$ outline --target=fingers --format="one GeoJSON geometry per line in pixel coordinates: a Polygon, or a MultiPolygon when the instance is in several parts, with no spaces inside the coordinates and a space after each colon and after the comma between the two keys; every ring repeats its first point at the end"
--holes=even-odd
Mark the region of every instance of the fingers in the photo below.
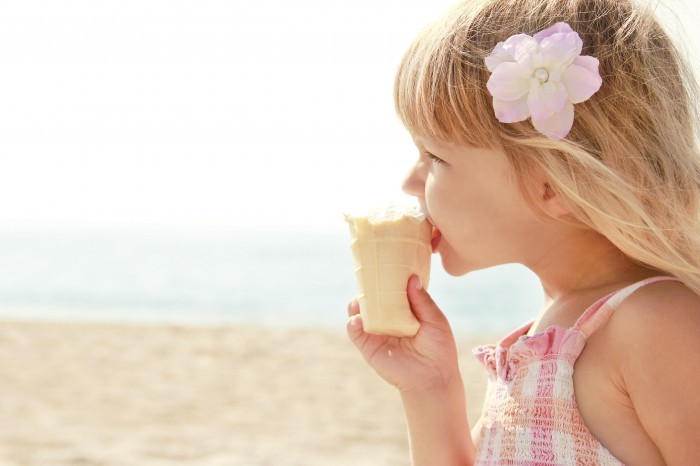
{"type": "Polygon", "coordinates": [[[409,279],[407,286],[407,293],[411,309],[418,320],[422,323],[442,323],[446,320],[443,314],[422,285],[420,278],[416,275],[412,275],[409,279]]]}
{"type": "Polygon", "coordinates": [[[348,312],[350,316],[347,322],[346,327],[348,336],[352,343],[369,363],[372,355],[376,354],[378,348],[385,344],[389,337],[385,335],[380,335],[370,334],[364,331],[363,322],[359,307],[357,300],[353,300],[348,306],[348,312]]]}
{"type": "Polygon", "coordinates": [[[364,332],[362,320],[361,316],[359,314],[354,316],[349,319],[346,325],[346,329],[348,337],[352,343],[355,347],[362,351],[363,347],[367,340],[370,335],[364,332]]]}
{"type": "Polygon", "coordinates": [[[353,342],[363,333],[364,333],[363,329],[362,320],[360,314],[359,302],[355,298],[348,303],[347,310],[349,318],[347,324],[347,329],[348,335],[353,342]]]}
{"type": "Polygon", "coordinates": [[[347,308],[348,316],[351,317],[360,313],[359,303],[356,299],[352,299],[348,304],[347,308]]]}

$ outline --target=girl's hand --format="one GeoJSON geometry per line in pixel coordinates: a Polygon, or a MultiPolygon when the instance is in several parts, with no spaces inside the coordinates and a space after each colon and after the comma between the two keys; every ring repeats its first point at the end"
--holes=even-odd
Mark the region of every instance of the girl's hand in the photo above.
{"type": "Polygon", "coordinates": [[[453,334],[446,318],[422,286],[418,277],[414,275],[409,278],[407,286],[408,299],[412,310],[421,325],[415,337],[397,337],[364,333],[358,302],[354,299],[348,306],[349,319],[347,329],[349,337],[371,367],[385,380],[396,387],[403,393],[446,388],[455,382],[455,378],[459,378],[458,356],[453,334]]]}

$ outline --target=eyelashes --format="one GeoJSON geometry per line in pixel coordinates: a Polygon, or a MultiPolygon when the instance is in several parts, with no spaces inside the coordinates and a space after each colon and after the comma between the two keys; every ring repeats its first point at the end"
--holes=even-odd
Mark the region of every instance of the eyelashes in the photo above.
{"type": "Polygon", "coordinates": [[[432,161],[433,162],[437,164],[445,163],[444,160],[441,159],[435,155],[429,152],[425,152],[426,157],[432,161]]]}

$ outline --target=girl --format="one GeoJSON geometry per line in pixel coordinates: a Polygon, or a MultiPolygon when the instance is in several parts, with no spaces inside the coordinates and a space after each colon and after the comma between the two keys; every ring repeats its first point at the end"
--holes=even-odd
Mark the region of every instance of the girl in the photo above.
{"type": "Polygon", "coordinates": [[[496,344],[474,350],[488,372],[489,384],[482,415],[470,434],[456,348],[448,322],[414,275],[407,284],[408,299],[422,327],[414,338],[398,338],[364,333],[356,301],[349,304],[348,336],[373,368],[400,391],[407,419],[414,465],[577,464],[685,465],[700,464],[700,314],[700,153],[698,149],[698,90],[692,72],[650,10],[630,0],[466,0],[420,35],[405,56],[396,76],[395,99],[398,112],[421,153],[404,184],[404,190],[418,199],[434,228],[433,247],[452,276],[505,263],[523,263],[539,276],[546,296],[545,306],[533,320],[496,344]]]}

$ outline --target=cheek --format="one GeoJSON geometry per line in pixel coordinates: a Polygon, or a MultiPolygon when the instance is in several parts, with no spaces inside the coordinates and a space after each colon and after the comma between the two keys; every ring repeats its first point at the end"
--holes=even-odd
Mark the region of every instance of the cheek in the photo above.
{"type": "Polygon", "coordinates": [[[444,191],[444,189],[431,178],[426,181],[424,195],[426,207],[431,218],[436,222],[440,222],[441,212],[445,209],[445,205],[449,200],[444,191]]]}
{"type": "Polygon", "coordinates": [[[455,234],[455,229],[459,224],[461,219],[464,214],[464,204],[456,192],[447,185],[434,183],[429,180],[426,184],[425,197],[426,206],[429,214],[436,225],[441,231],[451,236],[455,234]]]}

